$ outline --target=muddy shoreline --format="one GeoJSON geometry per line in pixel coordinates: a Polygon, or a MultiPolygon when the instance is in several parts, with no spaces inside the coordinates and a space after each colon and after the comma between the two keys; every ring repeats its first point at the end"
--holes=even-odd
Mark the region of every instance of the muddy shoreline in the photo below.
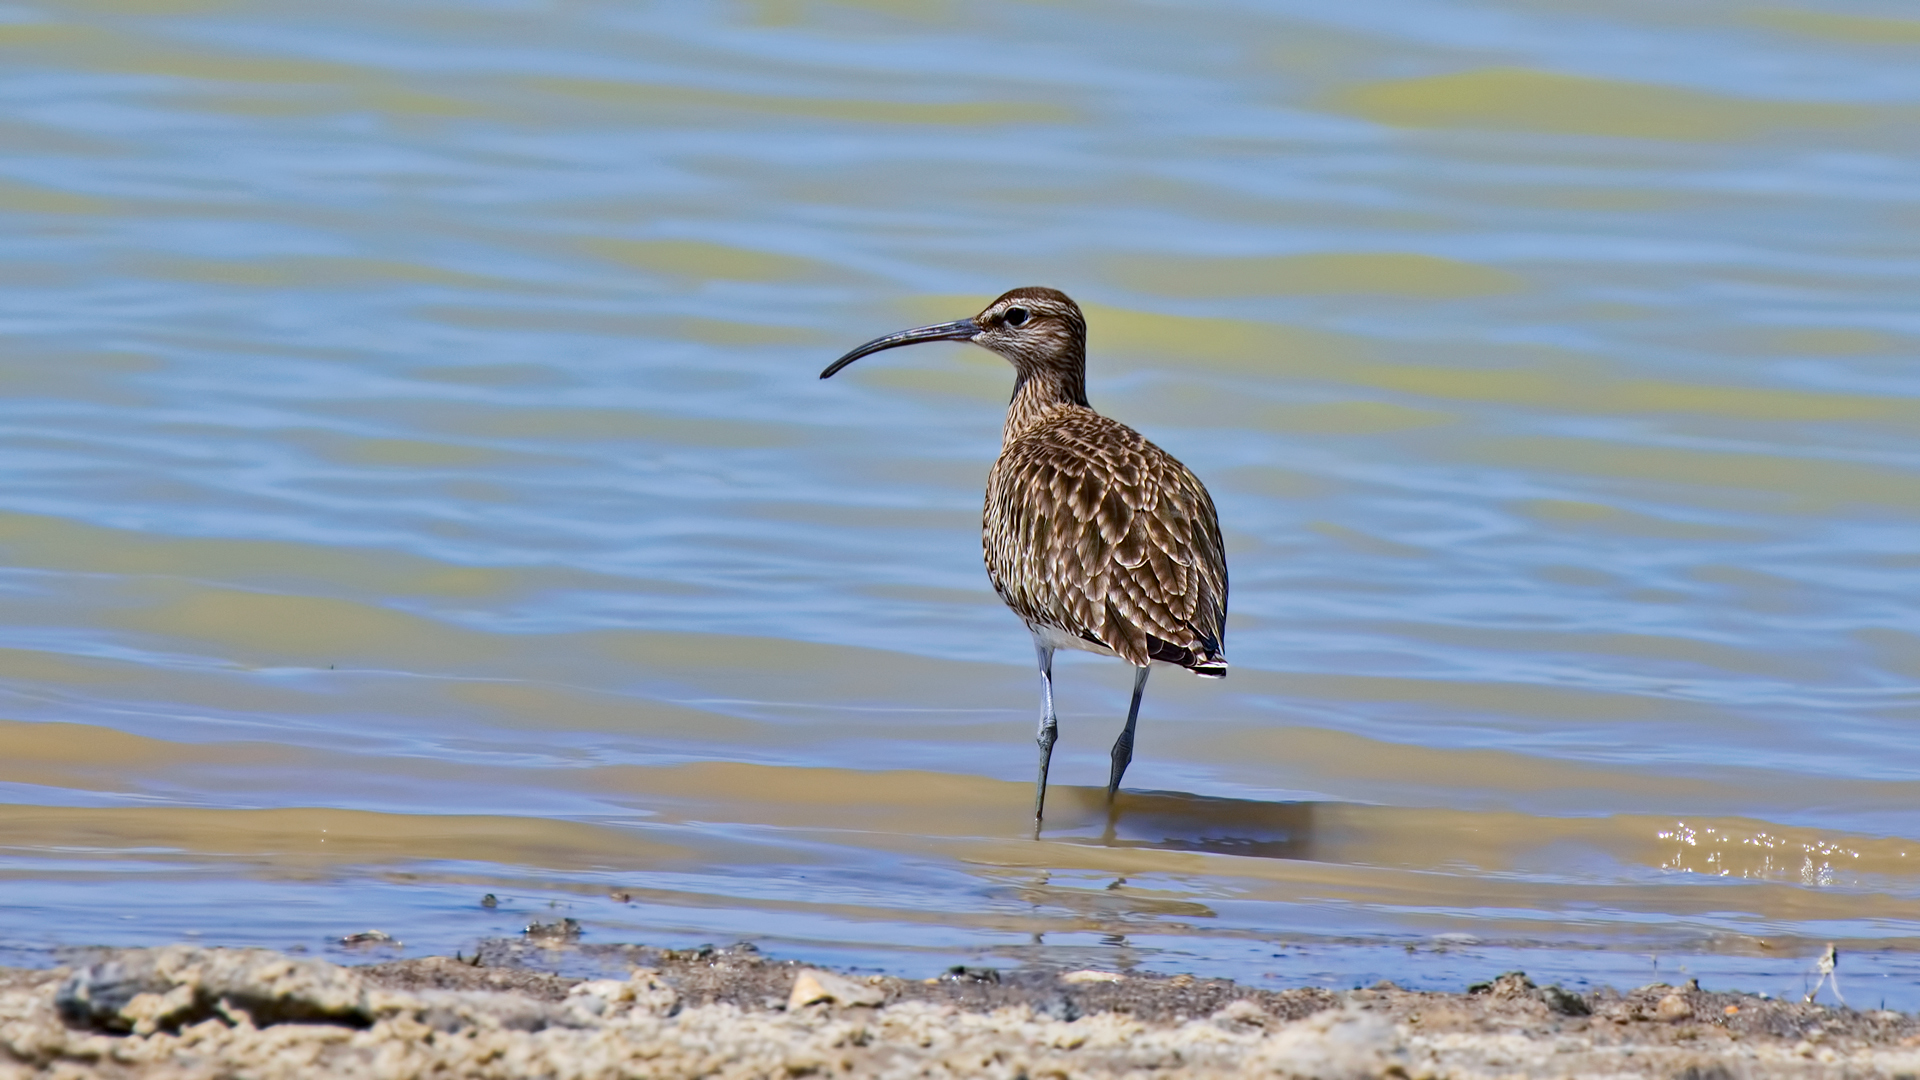
{"type": "Polygon", "coordinates": [[[1689,1078],[1920,1075],[1920,1018],[1684,985],[1573,993],[1511,973],[1459,993],[1415,992],[1384,984],[1363,990],[1257,989],[1218,979],[1084,970],[954,968],[919,980],[834,972],[766,956],[749,945],[688,950],[499,939],[473,954],[347,966],[265,950],[194,948],[102,950],[65,969],[0,969],[0,1077],[454,1076],[590,1078],[632,1076],[1114,1076],[1150,1070],[1161,1076],[1285,1075],[1327,1077],[1640,1076],[1689,1078]],[[549,973],[555,947],[583,953],[624,978],[578,979],[549,973]]]}

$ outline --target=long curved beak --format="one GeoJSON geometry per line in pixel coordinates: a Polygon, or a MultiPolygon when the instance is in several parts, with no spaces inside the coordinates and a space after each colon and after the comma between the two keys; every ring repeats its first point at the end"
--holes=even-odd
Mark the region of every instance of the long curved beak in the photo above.
{"type": "Polygon", "coordinates": [[[823,379],[829,378],[856,360],[874,353],[901,346],[933,341],[969,341],[981,332],[981,327],[971,318],[951,322],[910,329],[872,340],[852,350],[828,366],[819,377],[823,379]]]}

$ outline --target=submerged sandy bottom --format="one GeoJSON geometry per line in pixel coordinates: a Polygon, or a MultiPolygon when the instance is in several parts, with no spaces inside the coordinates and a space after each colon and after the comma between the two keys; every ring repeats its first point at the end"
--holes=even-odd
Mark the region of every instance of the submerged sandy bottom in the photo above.
{"type": "Polygon", "coordinates": [[[1896,1076],[1920,1071],[1920,1021],[1903,1013],[1858,1011],[1663,985],[1577,995],[1509,975],[1463,994],[1408,992],[1387,985],[1339,994],[1317,989],[1264,991],[1216,980],[1099,972],[956,970],[926,981],[840,974],[766,958],[750,948],[672,951],[610,946],[601,959],[632,963],[625,979],[579,980],[511,962],[529,952],[498,946],[473,959],[437,957],[350,968],[265,950],[172,948],[104,952],[85,965],[48,970],[0,969],[0,1076],[301,1077],[461,1077],[928,1076],[1286,1075],[1319,1077],[1647,1076],[1725,1077],[1896,1076]]]}

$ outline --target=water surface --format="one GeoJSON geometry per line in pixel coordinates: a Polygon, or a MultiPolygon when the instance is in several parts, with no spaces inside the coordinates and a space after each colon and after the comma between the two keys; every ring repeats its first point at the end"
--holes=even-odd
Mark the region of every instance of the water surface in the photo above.
{"type": "Polygon", "coordinates": [[[0,611],[0,960],[41,964],[68,946],[192,939],[326,950],[343,933],[379,927],[421,954],[568,915],[594,940],[682,944],[748,938],[769,951],[917,973],[951,962],[1136,966],[1289,982],[1451,984],[1519,965],[1545,980],[1632,982],[1682,971],[1793,993],[1822,943],[1839,942],[1856,1000],[1920,1006],[1920,307],[1920,23],[1896,5],[1437,3],[727,4],[72,2],[0,8],[0,611]],[[1109,816],[1098,793],[1129,680],[1111,660],[1062,658],[1054,817],[1038,843],[1026,832],[1037,688],[1025,634],[987,587],[978,556],[979,497],[1011,379],[1001,360],[958,344],[890,352],[819,383],[825,362],[880,332],[969,314],[1008,286],[1063,287],[1089,312],[1092,401],[1172,450],[1206,479],[1220,508],[1233,574],[1228,680],[1153,679],[1127,792],[1109,816]]]}

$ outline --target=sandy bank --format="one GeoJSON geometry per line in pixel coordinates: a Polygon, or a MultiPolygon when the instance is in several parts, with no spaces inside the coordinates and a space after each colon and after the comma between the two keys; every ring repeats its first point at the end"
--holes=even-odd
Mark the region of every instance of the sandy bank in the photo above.
{"type": "Polygon", "coordinates": [[[1457,1077],[1528,1076],[1791,1077],[1920,1075],[1920,1022],[1903,1014],[1849,1010],[1668,986],[1574,995],[1511,976],[1464,994],[1409,992],[1386,986],[1337,994],[1321,990],[1262,991],[1218,980],[1087,972],[955,971],[931,980],[847,976],[766,958],[750,948],[673,952],[616,946],[608,958],[634,962],[629,978],[580,981],[513,964],[523,949],[500,942],[473,960],[435,957],[352,968],[268,951],[173,948],[105,952],[85,966],[48,970],[0,969],[0,1077],[401,1077],[986,1076],[1233,1075],[1457,1077]]]}

